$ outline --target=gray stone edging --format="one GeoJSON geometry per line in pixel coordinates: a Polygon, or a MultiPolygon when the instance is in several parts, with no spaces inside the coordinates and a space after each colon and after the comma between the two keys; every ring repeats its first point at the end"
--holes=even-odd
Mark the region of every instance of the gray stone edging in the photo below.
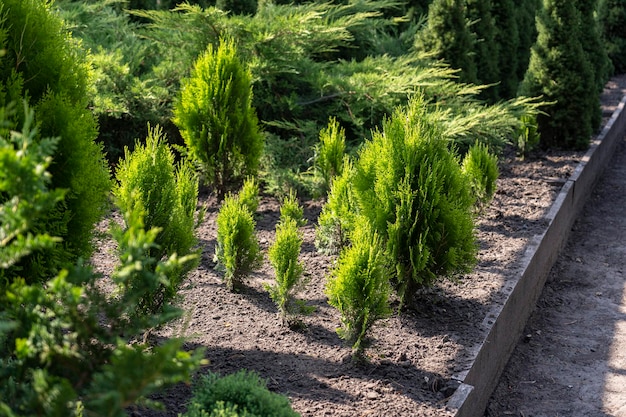
{"type": "Polygon", "coordinates": [[[483,341],[469,350],[473,359],[467,368],[452,377],[461,384],[448,400],[447,407],[457,417],[478,417],[483,416],[489,399],[510,356],[542,291],[549,272],[566,242],[573,223],[590,195],[595,184],[608,165],[618,142],[626,131],[626,96],[624,96],[599,136],[594,141],[570,177],[564,185],[544,218],[548,226],[542,234],[536,235],[529,241],[521,259],[522,271],[513,276],[506,278],[502,290],[506,299],[502,305],[494,307],[487,315],[483,324],[487,335],[483,341]]]}

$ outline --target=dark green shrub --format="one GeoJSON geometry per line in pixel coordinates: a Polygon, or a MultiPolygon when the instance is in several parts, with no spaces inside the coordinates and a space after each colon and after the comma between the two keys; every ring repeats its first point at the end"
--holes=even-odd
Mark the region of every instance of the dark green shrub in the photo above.
{"type": "Polygon", "coordinates": [[[471,187],[479,208],[485,207],[492,199],[496,190],[496,182],[499,175],[498,162],[497,156],[490,153],[488,146],[478,143],[469,148],[468,153],[464,156],[461,168],[464,175],[468,177],[471,187]]]}
{"type": "MultiPolygon", "coordinates": [[[[171,270],[181,268],[193,259],[189,257],[156,260],[148,255],[158,231],[144,231],[140,212],[134,213],[125,232],[118,230],[115,235],[119,247],[120,264],[110,278],[123,289],[114,298],[100,291],[97,281],[101,278],[82,263],[63,270],[55,277],[42,283],[26,284],[23,278],[0,279],[0,381],[0,409],[3,415],[73,416],[90,415],[124,416],[128,407],[143,400],[156,390],[180,381],[188,381],[194,369],[201,365],[203,354],[199,351],[189,353],[182,351],[182,340],[172,339],[155,347],[135,342],[147,329],[164,324],[179,316],[181,312],[167,306],[161,314],[139,317],[133,314],[137,301],[145,297],[151,287],[165,280],[171,270]]],[[[33,114],[26,111],[24,128],[5,137],[6,120],[2,111],[0,144],[0,190],[6,199],[0,207],[2,241],[0,241],[0,277],[6,277],[7,268],[31,251],[54,244],[54,236],[36,233],[32,227],[63,195],[62,191],[48,189],[50,176],[46,170],[56,141],[45,138],[36,138],[33,129],[33,114]]]]}
{"type": "Polygon", "coordinates": [[[138,300],[144,298],[153,286],[166,278],[171,269],[181,268],[190,258],[171,258],[159,262],[147,256],[146,249],[152,246],[157,230],[144,233],[139,216],[133,220],[127,232],[117,235],[121,264],[112,278],[124,290],[117,298],[111,299],[97,291],[96,280],[100,278],[85,266],[77,266],[64,271],[44,284],[26,285],[22,279],[16,279],[0,296],[2,307],[0,333],[3,343],[0,347],[0,376],[4,382],[0,388],[0,408],[12,410],[19,415],[65,416],[86,414],[124,416],[126,408],[165,386],[190,379],[192,371],[202,362],[202,352],[189,353],[181,351],[183,340],[171,339],[158,346],[130,342],[152,327],[162,325],[179,316],[180,312],[167,307],[164,313],[139,319],[132,314],[138,300]],[[141,285],[127,285],[130,281],[141,285]]]}
{"type": "MultiPolygon", "coordinates": [[[[128,147],[132,150],[136,138],[146,137],[148,124],[162,126],[171,140],[178,139],[178,131],[171,121],[171,102],[178,89],[178,78],[184,74],[185,66],[177,67],[178,74],[175,81],[165,73],[158,76],[154,68],[163,61],[163,52],[155,42],[142,34],[140,23],[132,20],[125,8],[134,8],[133,4],[123,0],[90,2],[69,0],[56,0],[54,4],[62,18],[66,21],[74,37],[80,39],[84,48],[90,51],[90,59],[93,69],[93,81],[97,93],[93,96],[89,106],[97,118],[100,129],[98,139],[104,146],[109,163],[114,166],[124,154],[124,148],[128,147]]],[[[170,0],[161,0],[161,6],[170,0]]]]}
{"type": "MultiPolygon", "coordinates": [[[[155,245],[148,254],[158,260],[175,254],[181,258],[195,252],[197,240],[194,234],[196,226],[196,211],[198,199],[198,179],[189,161],[183,160],[176,166],[174,155],[158,126],[150,129],[145,144],[137,143],[133,151],[125,150],[125,159],[120,161],[116,176],[119,183],[114,190],[115,201],[122,213],[129,213],[136,208],[145,212],[144,221],[148,229],[156,228],[160,231],[156,238],[155,245]]],[[[180,285],[188,273],[197,263],[188,262],[185,270],[175,270],[173,275],[168,277],[168,281],[158,286],[146,299],[140,300],[138,309],[144,313],[154,313],[159,311],[163,305],[176,297],[180,285]]],[[[130,219],[125,219],[127,225],[130,219]]]]}
{"type": "Polygon", "coordinates": [[[519,78],[517,73],[518,59],[519,33],[516,16],[516,9],[513,0],[492,0],[492,12],[494,23],[496,30],[494,34],[498,52],[495,58],[497,63],[499,84],[497,88],[499,96],[504,99],[508,99],[516,96],[519,82],[519,78]]]}
{"type": "Polygon", "coordinates": [[[39,218],[43,217],[63,199],[65,192],[59,189],[49,190],[51,176],[47,170],[52,160],[51,156],[54,152],[59,139],[38,138],[34,123],[34,112],[25,107],[24,124],[21,131],[4,132],[8,118],[13,111],[12,107],[1,107],[0,112],[0,121],[3,131],[0,137],[0,192],[2,196],[0,208],[0,277],[0,291],[4,292],[5,287],[10,281],[6,276],[8,270],[22,258],[30,254],[34,250],[53,247],[60,239],[43,233],[33,233],[33,229],[39,218]]]}
{"type": "Polygon", "coordinates": [[[228,11],[235,14],[243,14],[252,15],[256,13],[257,7],[257,0],[215,0],[215,7],[219,8],[223,10],[228,11]]]}
{"type": "Polygon", "coordinates": [[[275,272],[275,285],[269,285],[268,289],[271,297],[278,307],[282,319],[284,323],[289,323],[290,316],[298,312],[299,305],[294,298],[294,293],[305,284],[303,279],[304,264],[298,261],[299,256],[303,239],[295,220],[288,218],[280,222],[276,225],[275,242],[270,246],[268,254],[269,260],[275,272]]]}
{"type": "Polygon", "coordinates": [[[191,157],[199,163],[206,177],[206,182],[212,184],[222,194],[233,181],[240,181],[248,175],[256,174],[263,147],[263,136],[259,130],[257,117],[251,105],[252,96],[250,71],[246,69],[238,57],[234,41],[221,41],[219,46],[215,51],[212,45],[197,59],[190,77],[181,81],[181,93],[174,107],[174,122],[179,128],[191,157]]]}
{"type": "Polygon", "coordinates": [[[217,217],[217,240],[216,251],[214,259],[219,269],[223,270],[226,284],[229,289],[233,290],[242,285],[245,278],[254,270],[261,266],[262,256],[255,230],[255,222],[252,215],[247,206],[236,197],[227,195],[222,204],[217,217]]]}
{"type": "Polygon", "coordinates": [[[542,0],[526,0],[516,3],[514,16],[516,20],[517,24],[519,40],[517,51],[517,74],[518,80],[522,81],[528,68],[531,50],[537,39],[537,34],[536,17],[542,7],[542,0]]]}
{"type": "Polygon", "coordinates": [[[462,173],[458,161],[449,148],[437,119],[423,104],[423,97],[418,96],[413,98],[406,109],[397,109],[393,116],[383,122],[383,130],[374,134],[373,139],[364,145],[355,164],[355,173],[352,179],[354,198],[357,202],[358,212],[379,235],[387,248],[387,253],[394,265],[397,289],[402,302],[410,302],[419,288],[432,285],[439,279],[469,270],[475,264],[477,249],[475,241],[473,214],[474,201],[467,178],[462,173]]]}
{"type": "MultiPolygon", "coordinates": [[[[390,293],[389,276],[384,251],[384,244],[376,235],[358,227],[351,240],[352,245],[341,252],[337,264],[332,271],[326,285],[326,292],[329,304],[338,309],[341,314],[342,327],[338,331],[339,335],[352,347],[355,357],[361,357],[365,346],[367,333],[376,321],[389,315],[391,311],[387,301],[390,293]]],[[[367,228],[367,220],[363,219],[364,228],[367,228]]]]}
{"type": "Polygon", "coordinates": [[[467,17],[467,11],[466,0],[434,0],[429,6],[427,26],[416,35],[415,46],[420,51],[433,53],[438,58],[443,59],[454,68],[461,70],[460,80],[464,82],[476,83],[477,77],[476,63],[473,53],[476,40],[470,29],[467,17]]]}
{"type": "Polygon", "coordinates": [[[592,131],[595,132],[600,126],[602,122],[602,112],[600,104],[600,95],[603,90],[611,72],[611,64],[607,53],[607,49],[603,40],[597,17],[598,0],[577,0],[576,4],[580,14],[580,40],[586,59],[590,64],[592,75],[592,81],[595,88],[596,95],[590,94],[588,98],[591,110],[591,123],[592,131]]]}
{"type": "Polygon", "coordinates": [[[68,190],[64,204],[69,218],[67,224],[67,235],[62,235],[64,248],[78,257],[87,258],[92,254],[92,241],[94,224],[102,218],[106,211],[111,182],[109,169],[102,150],[102,145],[95,142],[97,135],[97,125],[91,113],[77,104],[72,104],[63,95],[49,94],[40,100],[36,108],[36,114],[41,132],[60,138],[57,151],[53,157],[53,162],[50,167],[54,186],[68,190]]]}
{"type": "MultiPolygon", "coordinates": [[[[42,137],[60,137],[49,169],[52,175],[51,187],[68,189],[64,199],[44,216],[40,217],[33,229],[39,233],[50,232],[63,240],[53,246],[39,250],[22,259],[16,267],[20,275],[31,281],[46,280],[64,266],[68,266],[80,257],[86,259],[91,255],[93,226],[104,214],[110,185],[110,177],[101,146],[95,143],[97,124],[87,107],[92,92],[88,83],[91,74],[86,55],[76,40],[69,36],[61,19],[52,12],[52,3],[36,0],[7,0],[2,2],[0,28],[3,34],[0,47],[7,52],[0,62],[0,75],[1,105],[6,105],[12,101],[19,102],[25,97],[35,110],[36,122],[42,137]]],[[[16,113],[11,126],[16,130],[23,122],[20,113],[16,113]]]]}
{"type": "Polygon", "coordinates": [[[280,209],[280,222],[285,222],[291,219],[295,222],[298,227],[304,226],[307,222],[303,215],[303,208],[299,203],[295,193],[293,190],[290,190],[288,196],[284,197],[280,209]]]}
{"type": "Polygon", "coordinates": [[[186,417],[229,417],[233,416],[242,417],[295,417],[299,416],[291,407],[289,399],[282,395],[273,393],[267,389],[266,384],[256,373],[242,370],[238,372],[222,377],[212,373],[203,376],[196,382],[193,395],[187,407],[186,417]]]}
{"type": "Polygon", "coordinates": [[[599,110],[598,93],[593,71],[581,43],[581,18],[575,2],[560,0],[544,0],[537,21],[538,39],[532,50],[528,70],[520,88],[520,94],[528,96],[541,96],[551,103],[542,108],[545,113],[537,116],[539,134],[542,146],[569,149],[584,149],[588,147],[593,128],[594,120],[599,110]]]}
{"type": "Polygon", "coordinates": [[[600,0],[599,11],[600,26],[607,52],[612,64],[614,74],[621,74],[626,73],[626,34],[623,29],[626,24],[626,0],[600,0]]]}
{"type": "MultiPolygon", "coordinates": [[[[497,31],[492,13],[495,9],[492,4],[492,0],[467,0],[467,17],[471,23],[470,30],[473,33],[476,40],[473,51],[476,64],[477,83],[486,85],[493,84],[498,84],[500,77],[498,65],[499,46],[496,42],[496,31],[497,31]]],[[[498,85],[491,85],[482,92],[481,96],[494,103],[499,98],[498,85]]]]}
{"type": "Polygon", "coordinates": [[[343,167],[343,161],[345,154],[345,129],[342,128],[334,117],[331,117],[329,121],[328,126],[320,131],[319,142],[315,148],[315,156],[314,161],[315,167],[323,179],[324,192],[328,192],[332,179],[336,176],[340,175],[343,167]]]}
{"type": "MultiPolygon", "coordinates": [[[[597,15],[598,7],[598,0],[577,0],[576,2],[581,18],[580,25],[581,43],[588,60],[591,64],[598,98],[602,92],[612,70],[610,60],[607,51],[607,47],[602,37],[602,30],[599,24],[597,15]]],[[[598,103],[598,110],[594,124],[594,129],[599,128],[601,121],[601,111],[598,103]]]]}

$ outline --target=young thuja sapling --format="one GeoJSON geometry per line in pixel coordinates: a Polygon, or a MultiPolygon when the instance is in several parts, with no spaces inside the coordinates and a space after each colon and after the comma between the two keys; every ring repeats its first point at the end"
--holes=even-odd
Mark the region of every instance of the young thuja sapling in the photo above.
{"type": "Polygon", "coordinates": [[[352,245],[342,250],[336,265],[329,276],[326,287],[326,292],[329,304],[338,309],[341,314],[341,327],[338,331],[339,336],[352,346],[354,359],[362,359],[367,340],[366,335],[376,321],[389,315],[391,311],[388,302],[390,291],[389,275],[384,248],[378,235],[366,226],[356,228],[352,238],[352,245]]]}
{"type": "Polygon", "coordinates": [[[217,217],[217,242],[214,260],[217,264],[216,267],[224,272],[224,278],[227,286],[231,291],[242,285],[244,280],[251,272],[260,267],[262,260],[262,255],[257,238],[255,228],[256,224],[252,214],[249,209],[238,197],[229,194],[225,197],[217,217]]]}

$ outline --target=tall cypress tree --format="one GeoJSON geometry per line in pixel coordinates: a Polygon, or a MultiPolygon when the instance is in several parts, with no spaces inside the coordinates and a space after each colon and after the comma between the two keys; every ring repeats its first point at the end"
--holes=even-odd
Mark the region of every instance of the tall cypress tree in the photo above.
{"type": "MultiPolygon", "coordinates": [[[[475,36],[474,51],[477,73],[477,82],[481,84],[495,84],[499,81],[498,64],[499,49],[496,40],[496,29],[492,13],[492,0],[467,0],[467,11],[469,20],[473,24],[469,27],[475,36]]],[[[482,96],[488,100],[495,101],[499,98],[499,86],[495,85],[483,91],[482,96]]]]}
{"type": "Polygon", "coordinates": [[[415,46],[417,50],[434,53],[437,58],[443,59],[453,67],[461,70],[460,81],[476,83],[477,79],[475,63],[472,52],[474,48],[475,38],[470,30],[466,14],[466,0],[434,0],[429,7],[427,26],[416,35],[415,46]]]}
{"type": "Polygon", "coordinates": [[[530,49],[535,42],[537,37],[536,15],[541,5],[541,0],[522,0],[517,2],[515,16],[517,23],[518,32],[517,63],[517,76],[522,81],[529,66],[530,53],[530,49]]]}
{"type": "Polygon", "coordinates": [[[543,0],[543,7],[539,12],[537,20],[538,38],[531,51],[528,71],[520,87],[520,94],[528,96],[542,96],[545,100],[553,103],[543,109],[548,114],[537,116],[542,146],[549,147],[575,149],[585,149],[588,145],[592,130],[593,115],[596,109],[589,97],[597,95],[594,75],[581,44],[581,18],[575,2],[568,0],[543,0]]]}
{"type": "Polygon", "coordinates": [[[516,96],[517,91],[520,78],[517,73],[518,69],[518,59],[519,35],[513,0],[493,0],[492,5],[492,11],[495,28],[495,42],[497,45],[498,54],[497,59],[498,77],[500,82],[498,89],[499,97],[506,99],[511,98],[516,96]]]}
{"type": "Polygon", "coordinates": [[[626,0],[601,0],[599,8],[599,16],[601,29],[609,57],[613,66],[613,72],[617,74],[626,73],[626,30],[623,29],[626,27],[626,0]]]}
{"type": "Polygon", "coordinates": [[[602,116],[599,101],[599,95],[602,91],[606,82],[608,79],[611,67],[606,48],[601,38],[599,26],[596,17],[596,12],[598,5],[597,0],[577,0],[577,4],[581,19],[580,24],[581,44],[587,57],[587,61],[591,64],[595,86],[598,94],[588,96],[592,105],[596,110],[592,115],[592,126],[595,131],[600,125],[602,120],[602,116]]]}

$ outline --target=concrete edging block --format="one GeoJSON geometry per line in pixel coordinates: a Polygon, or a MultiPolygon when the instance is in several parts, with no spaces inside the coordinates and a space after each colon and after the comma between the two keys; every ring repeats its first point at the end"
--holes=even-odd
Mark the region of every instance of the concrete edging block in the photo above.
{"type": "Polygon", "coordinates": [[[483,415],[490,397],[514,349],[543,289],[550,270],[556,261],[567,240],[571,227],[590,195],[597,180],[601,177],[613,154],[618,142],[626,132],[626,96],[624,96],[599,136],[593,143],[557,196],[545,217],[547,226],[543,234],[534,236],[528,244],[521,258],[522,271],[516,275],[506,278],[502,289],[506,297],[505,302],[488,313],[483,323],[487,335],[479,345],[469,348],[474,359],[467,368],[452,377],[461,383],[459,387],[447,401],[447,408],[453,412],[455,417],[475,417],[483,415]]]}

